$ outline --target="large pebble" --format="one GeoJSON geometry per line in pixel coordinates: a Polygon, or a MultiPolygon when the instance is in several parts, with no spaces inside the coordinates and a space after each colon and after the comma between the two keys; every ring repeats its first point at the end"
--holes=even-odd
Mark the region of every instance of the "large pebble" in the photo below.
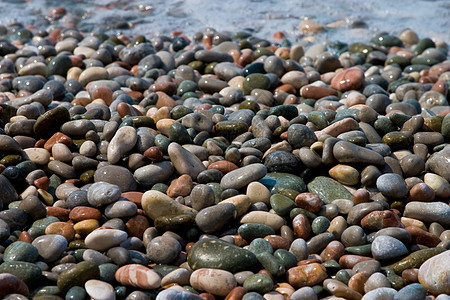
{"type": "Polygon", "coordinates": [[[445,294],[450,294],[450,250],[446,251],[433,257],[423,263],[420,267],[418,277],[420,282],[428,291],[434,295],[445,294]]]}
{"type": "Polygon", "coordinates": [[[107,152],[108,162],[111,164],[115,164],[129,151],[134,147],[137,141],[137,133],[135,128],[130,126],[124,126],[119,128],[110,142],[108,146],[107,152]]]}
{"type": "Polygon", "coordinates": [[[222,189],[238,189],[242,188],[246,186],[251,182],[256,181],[260,179],[265,176],[267,172],[267,168],[262,164],[252,164],[247,166],[246,166],[230,172],[225,175],[221,180],[221,185],[222,189]]]}
{"type": "Polygon", "coordinates": [[[136,264],[131,264],[120,267],[115,274],[115,279],[120,283],[124,285],[135,287],[142,289],[146,289],[150,290],[154,289],[159,288],[161,283],[161,279],[158,273],[147,267],[142,265],[136,264]]]}
{"type": "Polygon", "coordinates": [[[94,207],[98,207],[112,203],[116,201],[120,198],[121,192],[120,188],[116,185],[105,182],[96,182],[89,187],[88,193],[88,197],[87,199],[90,205],[94,207]]]}
{"type": "Polygon", "coordinates": [[[116,296],[112,285],[106,282],[99,280],[91,279],[86,282],[84,286],[88,295],[94,299],[103,300],[115,300],[116,296]]]}
{"type": "Polygon", "coordinates": [[[168,149],[167,150],[171,161],[174,167],[179,174],[186,174],[190,175],[193,179],[197,178],[198,174],[206,169],[205,167],[198,157],[193,154],[179,145],[178,143],[173,142],[169,144],[168,149]]]}
{"type": "Polygon", "coordinates": [[[382,235],[375,238],[372,243],[371,248],[372,256],[376,259],[382,261],[394,259],[404,255],[408,253],[406,246],[402,242],[395,238],[386,235],[382,235]]]}
{"type": "Polygon", "coordinates": [[[232,289],[236,287],[237,283],[235,278],[233,274],[228,271],[215,269],[202,268],[194,271],[191,275],[190,279],[190,283],[192,287],[198,290],[205,291],[218,296],[225,297],[232,289]]]}
{"type": "Polygon", "coordinates": [[[118,229],[99,229],[93,231],[86,236],[85,241],[86,246],[91,249],[99,251],[104,251],[108,249],[119,245],[126,240],[128,236],[126,232],[118,229]]]}
{"type": "Polygon", "coordinates": [[[48,234],[36,238],[32,243],[33,246],[35,246],[43,260],[47,262],[52,262],[58,259],[66,249],[68,242],[64,236],[56,234],[48,234]]]}

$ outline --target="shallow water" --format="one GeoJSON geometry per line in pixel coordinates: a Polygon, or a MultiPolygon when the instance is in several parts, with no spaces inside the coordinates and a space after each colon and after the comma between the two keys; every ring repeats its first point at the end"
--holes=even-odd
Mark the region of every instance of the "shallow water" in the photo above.
{"type": "Polygon", "coordinates": [[[372,1],[350,0],[338,0],[334,1],[324,0],[305,1],[293,0],[229,0],[225,1],[183,0],[168,1],[164,0],[143,1],[113,0],[84,0],[80,1],[54,0],[1,0],[0,10],[8,13],[0,16],[0,22],[4,25],[17,21],[24,24],[47,25],[49,21],[44,18],[49,8],[61,5],[74,15],[80,18],[79,26],[85,30],[104,31],[111,33],[141,34],[150,37],[161,34],[165,35],[176,29],[182,29],[186,35],[190,36],[202,28],[212,27],[220,31],[236,31],[248,28],[254,30],[257,36],[272,40],[273,33],[283,31],[292,43],[304,38],[297,28],[301,20],[308,18],[325,25],[341,20],[342,25],[339,29],[331,28],[317,36],[318,40],[350,42],[369,40],[372,35],[381,31],[397,34],[407,27],[418,33],[419,38],[434,37],[450,43],[450,1],[446,0],[425,1],[411,0],[382,0],[372,1]]]}

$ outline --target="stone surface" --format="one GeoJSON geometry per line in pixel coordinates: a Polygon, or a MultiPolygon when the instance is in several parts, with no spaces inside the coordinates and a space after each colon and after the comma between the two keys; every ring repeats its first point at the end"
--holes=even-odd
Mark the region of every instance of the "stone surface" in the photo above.
{"type": "Polygon", "coordinates": [[[450,261],[449,258],[450,252],[449,250],[432,257],[427,260],[420,266],[418,275],[419,281],[428,291],[434,295],[445,294],[450,294],[449,269],[450,271],[449,265],[450,261]]]}

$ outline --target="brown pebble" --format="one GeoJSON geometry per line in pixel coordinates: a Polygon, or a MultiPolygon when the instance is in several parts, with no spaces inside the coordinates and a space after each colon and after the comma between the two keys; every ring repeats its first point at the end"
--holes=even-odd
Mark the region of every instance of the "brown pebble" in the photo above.
{"type": "Polygon", "coordinates": [[[18,240],[23,242],[32,243],[33,239],[30,234],[26,231],[22,231],[19,236],[18,240]]]}
{"type": "Polygon", "coordinates": [[[347,255],[343,255],[339,260],[339,264],[342,268],[347,269],[352,269],[356,264],[360,262],[369,260],[373,260],[373,258],[369,257],[362,256],[358,255],[348,254],[347,255]]]}
{"type": "Polygon", "coordinates": [[[125,198],[134,203],[139,207],[141,207],[141,201],[143,194],[142,192],[130,191],[132,192],[126,192],[121,194],[121,197],[125,198]]]}
{"type": "Polygon", "coordinates": [[[410,283],[414,283],[418,282],[418,275],[419,269],[417,268],[413,268],[411,269],[407,269],[402,272],[401,276],[406,282],[410,283]]]}
{"type": "Polygon", "coordinates": [[[65,222],[54,222],[47,226],[45,230],[45,234],[58,234],[64,236],[68,242],[72,241],[75,237],[75,231],[72,224],[65,222]]]}
{"type": "Polygon", "coordinates": [[[368,190],[362,188],[357,190],[353,193],[353,197],[352,199],[355,205],[362,203],[369,202],[370,200],[370,194],[368,190]]]}
{"type": "Polygon", "coordinates": [[[237,166],[232,162],[225,160],[220,160],[222,161],[218,161],[211,163],[208,167],[208,169],[216,169],[220,171],[224,174],[228,174],[227,173],[232,171],[238,169],[238,166],[237,166]]]}
{"type": "Polygon", "coordinates": [[[44,176],[39,178],[35,180],[34,180],[33,184],[39,189],[41,189],[47,191],[49,187],[49,178],[46,176],[44,176]]]}
{"type": "Polygon", "coordinates": [[[46,207],[47,211],[47,216],[53,216],[64,222],[69,220],[69,215],[71,211],[70,209],[65,209],[60,207],[48,206],[46,207]]]}
{"type": "Polygon", "coordinates": [[[73,139],[68,136],[60,132],[57,132],[47,140],[43,146],[47,151],[51,152],[53,145],[57,143],[61,143],[64,144],[69,147],[73,144],[73,139]]]}
{"type": "Polygon", "coordinates": [[[270,243],[274,251],[278,250],[279,249],[289,250],[290,244],[290,242],[286,239],[278,235],[269,235],[263,238],[270,243]]]}
{"type": "Polygon", "coordinates": [[[361,294],[363,294],[365,293],[364,289],[364,285],[369,278],[370,276],[365,272],[359,272],[354,275],[349,279],[348,286],[351,289],[361,294]]]}
{"type": "Polygon", "coordinates": [[[409,190],[408,201],[415,201],[430,202],[434,200],[435,198],[435,191],[432,189],[426,184],[422,182],[420,182],[416,184],[409,190]]]}
{"type": "Polygon", "coordinates": [[[226,300],[241,300],[243,297],[247,292],[243,287],[239,286],[233,288],[228,294],[225,299],[226,300]]]}
{"type": "Polygon", "coordinates": [[[161,150],[158,147],[154,146],[149,148],[145,151],[144,152],[144,156],[148,158],[154,162],[161,162],[163,159],[163,154],[161,150]]]}
{"type": "Polygon", "coordinates": [[[341,242],[337,241],[331,241],[326,247],[321,254],[321,257],[323,261],[327,261],[332,260],[339,261],[340,257],[345,254],[345,247],[341,242]]]}
{"type": "Polygon", "coordinates": [[[361,221],[361,227],[368,230],[377,231],[384,228],[391,227],[398,227],[402,228],[404,227],[401,222],[400,217],[393,212],[389,210],[383,211],[374,211],[366,215],[361,221]]]}
{"type": "Polygon", "coordinates": [[[199,296],[200,297],[204,300],[215,300],[214,294],[213,296],[211,293],[200,293],[199,296]]]}
{"type": "Polygon", "coordinates": [[[174,198],[180,196],[184,196],[182,197],[189,195],[192,190],[193,186],[193,182],[191,176],[187,174],[183,174],[178,178],[173,181],[172,182],[168,188],[166,194],[170,197],[174,198]]]}
{"type": "Polygon", "coordinates": [[[426,231],[418,227],[414,226],[408,226],[404,229],[407,231],[411,234],[412,240],[413,243],[427,246],[428,247],[435,247],[442,241],[437,236],[426,231]]]}
{"type": "Polygon", "coordinates": [[[136,215],[131,218],[125,223],[126,229],[127,232],[129,236],[136,237],[140,239],[142,239],[145,231],[150,225],[148,218],[142,215],[136,215]]]}
{"type": "Polygon", "coordinates": [[[97,219],[97,220],[101,219],[102,215],[100,211],[100,210],[97,209],[92,207],[84,206],[77,206],[70,211],[69,218],[74,222],[78,222],[83,220],[92,219],[97,219]]]}
{"type": "Polygon", "coordinates": [[[292,222],[293,230],[294,230],[294,234],[296,238],[302,238],[306,240],[310,235],[311,233],[311,226],[309,221],[305,215],[304,214],[300,214],[296,216],[295,216],[292,222]]]}
{"type": "Polygon", "coordinates": [[[311,212],[316,213],[322,208],[323,202],[318,195],[312,193],[304,192],[306,193],[301,193],[296,196],[295,199],[295,203],[297,207],[302,208],[306,210],[311,212]]]}

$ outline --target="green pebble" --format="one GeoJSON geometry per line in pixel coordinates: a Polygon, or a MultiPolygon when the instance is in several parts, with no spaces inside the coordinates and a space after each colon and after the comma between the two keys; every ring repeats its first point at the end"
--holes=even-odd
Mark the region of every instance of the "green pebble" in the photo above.
{"type": "Polygon", "coordinates": [[[265,252],[271,254],[273,254],[274,251],[272,245],[266,240],[262,238],[255,238],[250,244],[248,248],[249,251],[256,255],[258,255],[265,252]]]}
{"type": "Polygon", "coordinates": [[[151,190],[154,190],[159,191],[163,193],[166,193],[168,188],[168,185],[163,183],[157,183],[152,186],[151,190]]]}
{"type": "Polygon", "coordinates": [[[278,215],[283,216],[287,214],[294,208],[295,208],[295,202],[289,198],[280,194],[275,194],[270,197],[270,204],[272,208],[278,215]]]}
{"type": "MultiPolygon", "coordinates": [[[[113,288],[116,296],[120,299],[124,299],[126,297],[127,293],[127,288],[124,286],[117,286],[113,288]]],[[[155,296],[154,298],[150,298],[152,299],[156,298],[155,296]]]]}
{"type": "Polygon", "coordinates": [[[182,97],[181,98],[182,102],[183,101],[189,98],[198,98],[201,96],[198,93],[192,92],[189,91],[189,92],[184,93],[182,97]]]}
{"type": "Polygon", "coordinates": [[[204,238],[195,243],[189,252],[187,259],[189,266],[194,270],[202,268],[213,268],[222,269],[234,273],[250,269],[256,265],[258,261],[255,254],[247,250],[221,240],[217,239],[204,238]]]}
{"type": "Polygon", "coordinates": [[[59,106],[50,110],[39,116],[36,122],[33,127],[34,132],[37,136],[44,137],[49,137],[59,130],[60,126],[71,120],[69,112],[64,106],[59,106]]]}
{"type": "Polygon", "coordinates": [[[391,276],[387,276],[387,278],[391,285],[391,287],[397,290],[399,290],[405,286],[406,285],[406,281],[400,276],[396,275],[389,275],[391,276]]]}
{"type": "Polygon", "coordinates": [[[0,164],[2,164],[6,166],[13,166],[19,164],[22,160],[22,156],[17,154],[8,154],[10,155],[6,155],[0,160],[0,164]]]}
{"type": "Polygon", "coordinates": [[[417,268],[421,266],[425,261],[432,257],[445,251],[447,249],[441,248],[427,248],[429,249],[424,249],[416,251],[412,253],[403,259],[395,263],[388,266],[390,268],[397,274],[401,274],[404,270],[413,268],[417,268]]]}
{"type": "Polygon", "coordinates": [[[349,109],[343,109],[337,112],[335,118],[335,120],[341,120],[349,117],[354,119],[359,122],[360,121],[358,115],[359,117],[360,110],[356,109],[352,109],[348,108],[349,109]]]}
{"type": "Polygon", "coordinates": [[[450,140],[450,114],[447,114],[442,121],[441,129],[441,133],[444,137],[445,140],[450,140]]]}
{"type": "Polygon", "coordinates": [[[11,117],[16,116],[17,112],[17,108],[14,107],[6,104],[0,104],[0,107],[2,111],[2,113],[0,113],[0,127],[4,128],[4,125],[10,122],[11,117]]]}
{"type": "Polygon", "coordinates": [[[270,86],[270,81],[268,77],[267,77],[263,74],[257,73],[256,73],[246,76],[243,82],[242,87],[245,96],[246,95],[250,95],[251,91],[254,89],[261,89],[268,90],[270,86]]]}
{"type": "Polygon", "coordinates": [[[74,286],[84,286],[85,282],[91,279],[100,279],[100,273],[98,265],[92,262],[88,261],[83,261],[71,268],[62,272],[58,277],[57,284],[58,288],[64,293],[65,293],[74,286]]]}
{"type": "Polygon", "coordinates": [[[3,259],[5,262],[12,261],[17,261],[30,262],[32,263],[36,261],[39,255],[37,248],[34,246],[32,244],[20,241],[16,241],[7,247],[4,252],[3,259]]]}
{"type": "Polygon", "coordinates": [[[36,264],[28,262],[16,261],[8,261],[10,262],[5,262],[0,265],[0,273],[9,273],[16,276],[27,284],[31,284],[37,280],[39,280],[42,274],[42,270],[36,264]]]}
{"type": "Polygon", "coordinates": [[[301,193],[306,191],[306,186],[302,178],[293,174],[280,172],[272,172],[266,174],[263,178],[258,181],[266,186],[272,194],[276,194],[281,192],[283,190],[287,189],[296,191],[301,193]]]}
{"type": "Polygon", "coordinates": [[[157,265],[152,268],[155,272],[157,272],[161,277],[161,278],[165,276],[171,272],[175,270],[179,269],[179,267],[167,265],[157,265]]]}
{"type": "Polygon", "coordinates": [[[88,247],[85,244],[84,240],[74,240],[69,243],[69,248],[72,249],[85,249],[88,247]]]}
{"type": "Polygon", "coordinates": [[[134,127],[138,128],[141,127],[151,127],[155,125],[155,122],[153,118],[145,116],[131,116],[130,118],[133,122],[134,127]]]}
{"type": "Polygon", "coordinates": [[[337,272],[335,276],[335,279],[340,281],[347,285],[349,280],[350,280],[351,276],[350,275],[347,271],[342,269],[337,272]]]}
{"type": "Polygon", "coordinates": [[[33,296],[33,300],[35,296],[51,295],[61,295],[61,293],[57,286],[44,286],[38,288],[31,293],[33,296]]]}
{"type": "Polygon", "coordinates": [[[256,73],[265,73],[264,67],[264,63],[258,62],[253,62],[245,67],[243,70],[243,72],[244,76],[245,76],[256,73]]]}
{"type": "Polygon", "coordinates": [[[402,132],[393,131],[388,133],[383,136],[382,141],[385,145],[386,144],[393,150],[409,149],[413,141],[412,136],[404,133],[402,132]]]}
{"type": "Polygon", "coordinates": [[[409,65],[410,65],[411,61],[407,58],[402,56],[393,56],[389,58],[388,58],[385,63],[387,65],[397,64],[398,65],[403,69],[409,65]]]}
{"type": "Polygon", "coordinates": [[[332,259],[323,263],[322,265],[327,269],[328,273],[331,271],[335,271],[335,272],[341,269],[341,267],[337,261],[333,259],[332,259]]]}
{"type": "Polygon", "coordinates": [[[392,113],[391,115],[390,113],[389,119],[394,125],[398,127],[402,127],[404,123],[410,119],[412,117],[405,114],[397,113],[392,113]]]}
{"type": "Polygon", "coordinates": [[[238,234],[247,241],[250,242],[255,239],[258,238],[263,238],[268,235],[272,235],[276,233],[275,232],[273,228],[265,224],[255,223],[246,223],[241,225],[238,229],[238,234]]]}
{"type": "Polygon", "coordinates": [[[270,115],[282,116],[288,120],[291,120],[298,116],[298,111],[296,106],[292,105],[279,105],[277,106],[271,107],[269,110],[270,115]]]}
{"type": "Polygon", "coordinates": [[[220,185],[220,183],[216,182],[210,182],[206,184],[213,189],[211,190],[213,190],[215,197],[215,204],[219,204],[218,203],[223,200],[222,199],[221,195],[223,191],[220,185]]]}
{"type": "Polygon", "coordinates": [[[70,288],[66,294],[65,299],[66,300],[83,300],[87,299],[88,296],[84,288],[79,286],[75,286],[71,288],[70,288]]]}
{"type": "Polygon", "coordinates": [[[308,114],[308,121],[310,121],[312,123],[320,130],[328,126],[328,121],[326,115],[321,111],[313,111],[308,114]]]}
{"type": "Polygon", "coordinates": [[[45,234],[45,230],[48,225],[55,222],[59,222],[59,219],[55,217],[51,216],[45,218],[37,220],[33,223],[28,231],[28,232],[34,240],[37,237],[45,234]]]}
{"type": "Polygon", "coordinates": [[[322,200],[326,204],[330,203],[336,199],[349,199],[349,200],[353,199],[353,196],[343,185],[331,178],[322,176],[318,176],[307,185],[309,192],[317,194],[322,200]]]}
{"type": "Polygon", "coordinates": [[[175,231],[190,227],[191,226],[195,223],[195,215],[189,214],[183,214],[179,215],[165,216],[158,217],[154,220],[154,224],[158,231],[175,231]]]}
{"type": "Polygon", "coordinates": [[[94,183],[94,180],[95,170],[88,170],[84,172],[79,177],[82,182],[86,184],[93,183],[94,183]]]}
{"type": "Polygon", "coordinates": [[[265,269],[272,275],[275,276],[280,276],[284,275],[286,271],[283,262],[270,253],[266,252],[263,252],[259,254],[258,253],[257,258],[259,262],[263,267],[265,269]]]}
{"type": "Polygon", "coordinates": [[[411,59],[411,63],[414,65],[423,65],[432,66],[439,63],[440,62],[438,59],[427,57],[415,57],[411,59]]]}
{"type": "Polygon", "coordinates": [[[297,264],[297,259],[294,254],[284,249],[278,249],[274,252],[273,256],[279,260],[281,261],[287,271],[290,268],[295,267],[297,264]]]}
{"type": "Polygon", "coordinates": [[[170,113],[172,119],[177,120],[187,115],[188,114],[193,112],[192,109],[189,108],[183,105],[177,105],[172,109],[170,113]]]}
{"type": "Polygon", "coordinates": [[[67,71],[73,66],[72,60],[66,55],[57,55],[49,62],[47,66],[48,70],[47,71],[49,76],[52,75],[60,75],[64,77],[68,76],[67,75],[67,71]]]}
{"type": "Polygon", "coordinates": [[[248,126],[246,123],[239,121],[221,121],[217,123],[216,122],[215,129],[217,134],[225,136],[230,135],[235,135],[243,133],[248,131],[248,126]]]}
{"type": "Polygon", "coordinates": [[[195,92],[195,91],[197,88],[197,83],[193,82],[195,81],[187,80],[183,80],[178,86],[177,91],[177,95],[180,96],[187,92],[195,92]]]}
{"type": "Polygon", "coordinates": [[[157,134],[155,137],[154,142],[155,146],[157,146],[162,152],[167,153],[168,145],[169,147],[170,142],[169,138],[168,138],[161,134],[157,134]]]}
{"type": "Polygon", "coordinates": [[[354,43],[349,45],[348,51],[352,54],[358,53],[362,53],[366,55],[374,50],[373,49],[371,46],[361,43],[354,43]]]}
{"type": "Polygon", "coordinates": [[[181,123],[176,122],[172,124],[171,124],[169,128],[169,137],[170,141],[175,142],[176,142],[182,145],[185,144],[192,144],[192,140],[187,130],[181,123]]]}
{"type": "Polygon", "coordinates": [[[419,55],[427,49],[430,48],[435,48],[436,46],[434,42],[429,38],[425,38],[419,41],[419,42],[414,49],[413,53],[415,54],[413,55],[419,55]]]}
{"type": "Polygon", "coordinates": [[[254,53],[256,57],[265,56],[270,56],[274,55],[274,52],[264,47],[261,47],[257,48],[254,52],[254,53]]]}
{"type": "Polygon", "coordinates": [[[246,109],[252,110],[255,113],[257,113],[259,110],[260,109],[258,103],[254,101],[250,100],[243,100],[239,105],[239,110],[246,109]]]}
{"type": "Polygon", "coordinates": [[[329,228],[330,224],[330,222],[326,217],[322,216],[318,216],[318,217],[314,219],[311,225],[311,230],[312,228],[313,233],[317,235],[324,232],[329,228]]]}
{"type": "Polygon", "coordinates": [[[379,117],[374,123],[374,129],[382,136],[390,132],[396,131],[398,129],[397,128],[394,124],[389,118],[385,117],[379,117]]]}
{"type": "Polygon", "coordinates": [[[115,273],[119,267],[119,266],[116,265],[112,263],[107,263],[99,265],[99,273],[100,271],[99,279],[102,281],[107,282],[111,284],[114,284],[115,282],[115,273]]]}
{"type": "Polygon", "coordinates": [[[370,256],[371,254],[371,244],[365,244],[367,245],[354,246],[345,248],[345,251],[350,253],[353,254],[364,256],[370,256]]]}
{"type": "Polygon", "coordinates": [[[264,274],[254,274],[245,280],[243,285],[244,289],[248,292],[256,292],[262,294],[266,293],[272,290],[273,288],[273,280],[268,276],[264,274]]]}
{"type": "Polygon", "coordinates": [[[371,43],[372,43],[378,46],[389,47],[389,48],[395,46],[399,47],[403,47],[403,43],[402,42],[398,37],[390,35],[380,35],[371,39],[371,43]]]}
{"type": "Polygon", "coordinates": [[[38,168],[36,164],[33,162],[29,160],[25,160],[16,165],[16,167],[20,169],[20,170],[24,176],[28,175],[29,173],[37,169],[38,168]]]}

